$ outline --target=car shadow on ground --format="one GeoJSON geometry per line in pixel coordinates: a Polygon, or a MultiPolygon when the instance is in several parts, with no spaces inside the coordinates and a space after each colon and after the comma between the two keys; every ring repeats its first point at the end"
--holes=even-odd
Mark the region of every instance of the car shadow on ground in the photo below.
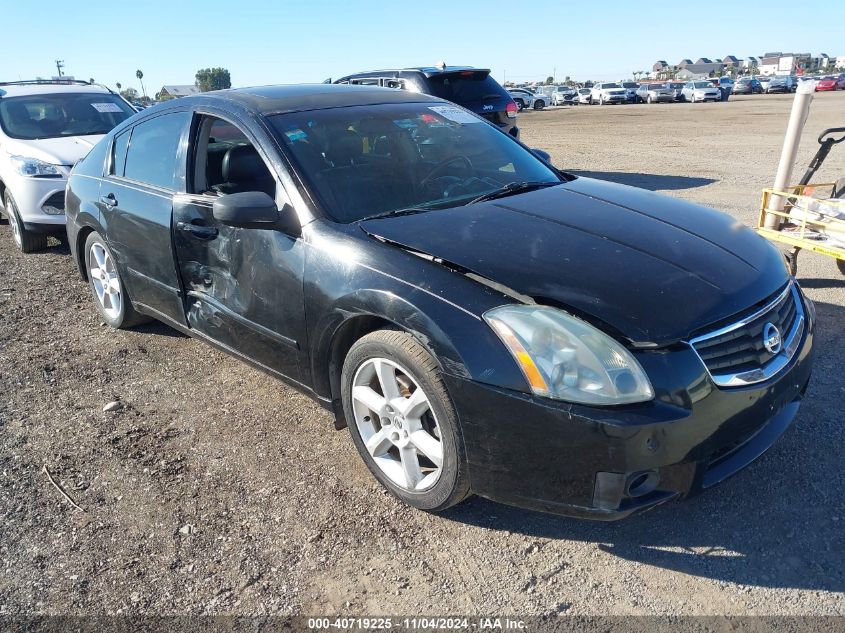
{"type": "Polygon", "coordinates": [[[444,513],[450,520],[542,539],[564,539],[595,543],[602,551],[633,562],[715,580],[753,586],[845,592],[845,553],[841,539],[845,525],[845,493],[841,484],[845,427],[838,402],[842,400],[841,358],[845,357],[845,307],[817,302],[816,358],[813,377],[796,421],[764,455],[734,477],[696,497],[667,504],[652,511],[614,523],[580,520],[522,510],[475,498],[444,513]]]}
{"type": "Polygon", "coordinates": [[[580,176],[610,181],[615,183],[647,189],[653,191],[664,191],[690,189],[705,186],[717,181],[710,178],[641,173],[601,171],[588,171],[566,170],[570,173],[580,176]]]}

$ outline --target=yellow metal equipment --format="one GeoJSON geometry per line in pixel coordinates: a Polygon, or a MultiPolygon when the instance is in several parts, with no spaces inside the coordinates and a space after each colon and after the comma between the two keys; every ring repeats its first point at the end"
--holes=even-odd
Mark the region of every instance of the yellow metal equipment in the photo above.
{"type": "Polygon", "coordinates": [[[833,146],[845,140],[845,127],[826,130],[819,136],[820,147],[800,183],[789,187],[787,191],[763,190],[757,229],[758,233],[770,240],[791,246],[790,266],[792,275],[796,274],[798,254],[801,250],[808,250],[835,258],[840,272],[845,273],[845,191],[842,183],[810,183],[812,177],[821,165],[833,146]],[[779,228],[769,228],[766,224],[766,215],[779,217],[779,228]]]}

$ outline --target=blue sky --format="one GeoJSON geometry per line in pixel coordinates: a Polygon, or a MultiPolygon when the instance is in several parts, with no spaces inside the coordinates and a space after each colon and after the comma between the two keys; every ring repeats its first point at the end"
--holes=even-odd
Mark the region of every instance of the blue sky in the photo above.
{"type": "Polygon", "coordinates": [[[527,81],[555,74],[557,79],[622,79],[636,70],[648,70],[657,58],[674,63],[684,58],[760,55],[769,51],[845,54],[840,26],[845,22],[845,2],[799,3],[771,0],[759,6],[734,1],[670,2],[488,0],[342,1],[336,0],[258,1],[126,0],[69,2],[2,0],[2,51],[0,55],[0,80],[54,76],[56,59],[64,60],[66,74],[114,85],[115,81],[141,89],[134,72],[142,68],[147,91],[154,94],[163,84],[193,83],[197,68],[220,66],[230,69],[234,87],[279,83],[317,82],[351,72],[389,66],[432,65],[438,61],[491,68],[497,80],[527,81]],[[813,8],[805,21],[795,7],[813,8]]]}

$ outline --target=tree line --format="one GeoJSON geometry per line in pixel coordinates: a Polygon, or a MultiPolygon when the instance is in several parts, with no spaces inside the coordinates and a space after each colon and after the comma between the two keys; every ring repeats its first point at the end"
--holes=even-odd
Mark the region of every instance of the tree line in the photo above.
{"type": "MultiPolygon", "coordinates": [[[[220,67],[199,69],[196,73],[194,85],[202,92],[231,88],[231,75],[228,69],[220,67]]],[[[143,81],[144,73],[140,69],[136,71],[136,78],[140,81],[141,93],[134,87],[123,88],[121,83],[117,81],[116,86],[121,96],[131,102],[149,104],[152,100],[147,94],[143,81]]],[[[172,96],[160,92],[155,94],[156,101],[173,99],[172,96]]]]}

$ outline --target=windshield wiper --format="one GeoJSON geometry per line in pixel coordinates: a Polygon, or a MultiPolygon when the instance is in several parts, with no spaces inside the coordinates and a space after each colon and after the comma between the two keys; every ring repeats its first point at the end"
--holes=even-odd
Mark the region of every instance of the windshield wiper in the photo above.
{"type": "Polygon", "coordinates": [[[500,188],[478,196],[466,203],[467,205],[501,198],[542,188],[554,186],[561,184],[561,182],[528,182],[516,182],[510,183],[500,188]]]}
{"type": "Polygon", "coordinates": [[[437,207],[431,206],[420,206],[416,207],[412,207],[396,209],[365,217],[360,220],[361,221],[408,215],[410,215],[427,212],[435,209],[437,207]]]}

